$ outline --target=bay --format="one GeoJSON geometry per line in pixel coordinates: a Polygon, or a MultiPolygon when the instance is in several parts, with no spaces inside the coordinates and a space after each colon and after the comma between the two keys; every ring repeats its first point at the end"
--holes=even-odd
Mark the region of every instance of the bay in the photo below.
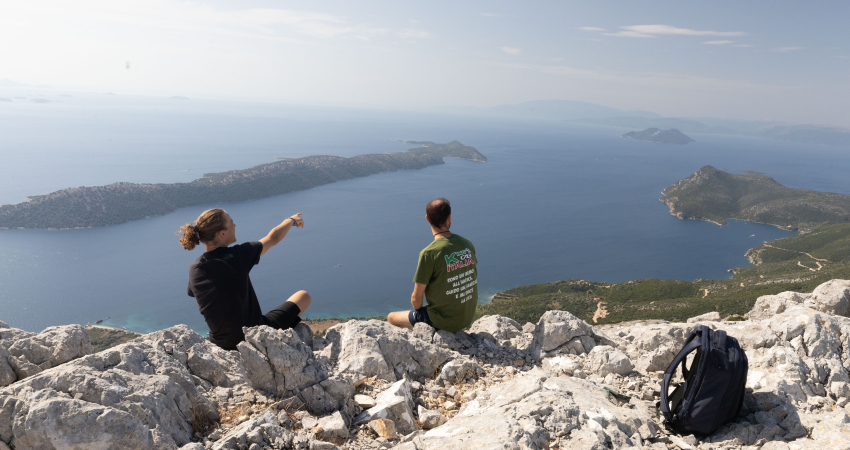
{"type": "Polygon", "coordinates": [[[407,149],[390,139],[447,141],[456,139],[481,151],[490,159],[486,164],[448,158],[445,164],[420,170],[385,173],[249,202],[194,206],[167,215],[109,227],[71,230],[0,230],[0,321],[35,332],[52,325],[97,321],[145,333],[183,322],[205,334],[206,326],[186,290],[188,266],[202,251],[183,251],[173,233],[211,206],[227,208],[237,224],[237,239],[256,240],[291,213],[303,212],[307,227],[291,231],[283,242],[266,254],[250,274],[264,310],[277,306],[296,290],[305,289],[314,297],[307,317],[365,317],[408,308],[418,252],[433,239],[423,216],[426,202],[444,196],[453,202],[453,231],[473,241],[479,258],[479,288],[483,301],[500,290],[527,284],[572,279],[618,282],[641,278],[728,278],[728,268],[748,265],[743,252],[757,244],[792,234],[771,226],[737,221],[723,227],[708,223],[675,219],[658,200],[662,189],[708,164],[732,171],[752,170],[767,173],[787,186],[850,194],[844,175],[850,167],[845,149],[728,136],[692,135],[698,142],[684,146],[668,146],[619,138],[624,129],[537,122],[511,122],[418,113],[342,110],[218,103],[169,109],[168,120],[152,120],[165,100],[101,106],[80,102],[60,112],[34,113],[28,104],[28,115],[0,109],[0,116],[15,117],[16,125],[0,124],[4,138],[0,202],[17,202],[16,198],[76,185],[102,184],[115,181],[154,182],[188,181],[205,172],[243,168],[285,157],[324,154],[345,156],[407,149]],[[99,124],[100,119],[70,119],[76,111],[112,110],[110,124],[99,124]],[[97,141],[78,130],[114,129],[121,130],[112,141],[97,141]],[[28,139],[38,124],[46,124],[58,134],[44,139],[28,139]],[[117,138],[135,142],[125,147],[113,145],[117,138]]]}

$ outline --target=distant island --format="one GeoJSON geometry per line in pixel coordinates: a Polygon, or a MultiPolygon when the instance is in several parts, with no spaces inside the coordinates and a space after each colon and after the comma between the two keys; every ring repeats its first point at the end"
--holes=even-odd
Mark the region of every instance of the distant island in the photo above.
{"type": "Polygon", "coordinates": [[[806,231],[822,225],[850,222],[850,195],[788,188],[768,176],[759,174],[733,174],[705,165],[692,175],[675,183],[662,191],[664,197],[659,200],[668,205],[672,214],[683,219],[704,220],[726,225],[725,219],[730,218],[774,225],[789,229],[806,231]]]}
{"type": "Polygon", "coordinates": [[[839,127],[824,125],[789,125],[776,122],[752,121],[746,121],[710,118],[692,119],[653,117],[645,117],[634,115],[629,116],[590,118],[584,118],[573,121],[577,123],[613,126],[627,128],[673,128],[685,132],[711,134],[753,136],[770,139],[799,143],[844,146],[850,146],[850,128],[839,127]]]}
{"type": "Polygon", "coordinates": [[[663,130],[656,128],[649,128],[642,131],[634,131],[621,135],[623,137],[652,142],[670,144],[681,144],[683,145],[695,141],[678,130],[676,129],[663,130]]]}
{"type": "Polygon", "coordinates": [[[70,188],[45,195],[31,196],[26,203],[0,206],[0,229],[19,228],[50,229],[63,229],[107,226],[170,213],[181,207],[201,204],[242,201],[262,198],[330,183],[384,172],[419,169],[443,163],[444,156],[486,163],[487,158],[474,148],[454,141],[446,144],[433,144],[398,153],[360,155],[349,158],[334,156],[312,156],[277,161],[242,170],[206,174],[201,178],[188,183],[156,184],[115,183],[105,186],[70,188]]]}

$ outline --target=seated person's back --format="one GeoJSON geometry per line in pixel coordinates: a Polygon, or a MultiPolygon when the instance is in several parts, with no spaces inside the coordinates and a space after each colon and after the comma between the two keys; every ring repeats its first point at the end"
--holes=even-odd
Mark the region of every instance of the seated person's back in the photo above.
{"type": "Polygon", "coordinates": [[[455,332],[470,325],[473,320],[478,299],[477,280],[477,261],[474,247],[469,240],[449,231],[451,224],[451,207],[449,201],[443,198],[430,201],[426,207],[426,220],[430,225],[434,241],[420,252],[418,264],[414,277],[414,290],[411,296],[412,310],[391,312],[386,319],[392,324],[401,327],[411,327],[420,322],[428,324],[438,329],[455,332]],[[428,305],[422,306],[426,299],[428,305]]]}
{"type": "Polygon", "coordinates": [[[424,294],[427,304],[427,312],[433,326],[453,333],[472,324],[478,299],[475,248],[469,240],[458,235],[454,234],[447,238],[437,239],[421,251],[417,268],[413,282],[427,285],[424,294]]]}

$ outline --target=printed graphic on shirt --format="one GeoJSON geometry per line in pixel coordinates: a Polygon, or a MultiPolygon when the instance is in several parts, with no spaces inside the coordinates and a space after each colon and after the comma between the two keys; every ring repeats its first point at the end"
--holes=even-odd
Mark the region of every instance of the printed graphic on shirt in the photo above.
{"type": "Polygon", "coordinates": [[[457,269],[466,267],[475,263],[472,257],[472,253],[467,247],[466,249],[458,252],[455,252],[449,255],[444,255],[445,259],[447,268],[447,272],[451,272],[457,269]]]}
{"type": "Polygon", "coordinates": [[[477,277],[475,274],[475,269],[473,268],[465,272],[454,276],[448,279],[447,282],[451,284],[452,289],[446,290],[446,296],[450,296],[454,295],[455,299],[459,300],[459,303],[464,303],[467,301],[472,299],[474,291],[474,287],[477,283],[477,277]]]}

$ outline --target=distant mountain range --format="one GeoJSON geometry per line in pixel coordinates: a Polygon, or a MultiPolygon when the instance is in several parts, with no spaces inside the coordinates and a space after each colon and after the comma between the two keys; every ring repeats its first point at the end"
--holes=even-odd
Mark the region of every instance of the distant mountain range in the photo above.
{"type": "Polygon", "coordinates": [[[708,118],[699,120],[675,118],[649,118],[623,116],[619,117],[578,119],[574,122],[630,128],[676,128],[684,132],[712,134],[741,135],[746,135],[802,143],[850,146],[850,129],[835,127],[815,125],[788,125],[766,122],[734,121],[708,118]]]}
{"type": "Polygon", "coordinates": [[[643,118],[662,118],[658,114],[647,111],[628,111],[591,103],[577,101],[555,100],[541,100],[509,105],[502,105],[482,111],[488,115],[516,118],[558,120],[573,120],[593,118],[606,118],[628,116],[643,118]]]}
{"type": "Polygon", "coordinates": [[[644,129],[648,128],[669,129],[673,128],[685,133],[696,133],[752,136],[800,143],[850,146],[850,129],[830,126],[812,125],[790,125],[778,122],[760,121],[750,121],[710,118],[686,118],[664,117],[653,112],[640,110],[628,111],[586,102],[558,100],[546,100],[502,105],[487,109],[473,111],[478,115],[535,120],[570,121],[579,123],[612,126],[635,129],[644,129]]]}
{"type": "Polygon", "coordinates": [[[0,87],[4,87],[27,88],[52,88],[51,86],[45,85],[30,85],[18,82],[5,78],[0,81],[0,87]]]}

